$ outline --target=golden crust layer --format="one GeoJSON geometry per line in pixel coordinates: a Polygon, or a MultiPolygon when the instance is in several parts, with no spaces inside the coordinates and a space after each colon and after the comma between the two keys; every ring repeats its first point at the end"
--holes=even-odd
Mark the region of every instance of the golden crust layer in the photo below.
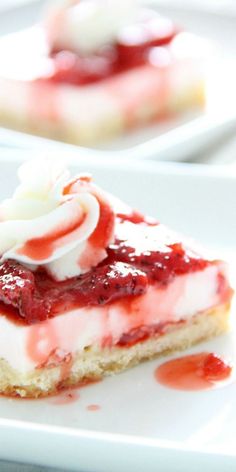
{"type": "Polygon", "coordinates": [[[68,387],[75,386],[87,379],[93,380],[120,372],[141,362],[147,360],[176,351],[183,350],[189,348],[193,345],[211,338],[225,332],[228,327],[230,308],[229,303],[219,307],[215,308],[199,314],[187,321],[182,323],[170,326],[165,334],[159,335],[129,347],[95,348],[96,347],[87,348],[82,352],[76,352],[72,359],[58,365],[53,364],[49,366],[35,369],[29,373],[25,374],[12,369],[4,359],[0,359],[0,392],[5,395],[33,398],[56,394],[61,389],[68,387]]]}

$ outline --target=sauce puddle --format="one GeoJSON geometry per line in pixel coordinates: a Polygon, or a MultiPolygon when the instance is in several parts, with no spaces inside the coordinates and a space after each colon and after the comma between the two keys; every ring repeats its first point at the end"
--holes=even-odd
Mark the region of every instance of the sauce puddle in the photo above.
{"type": "Polygon", "coordinates": [[[101,406],[97,404],[91,404],[89,405],[85,408],[89,411],[97,411],[101,409],[101,406]]]}
{"type": "Polygon", "coordinates": [[[232,365],[216,354],[207,352],[203,352],[201,353],[184,356],[168,361],[157,367],[154,372],[155,378],[159,383],[169,388],[173,389],[191,391],[204,390],[212,388],[219,382],[225,381],[230,377],[232,370],[232,365]]]}

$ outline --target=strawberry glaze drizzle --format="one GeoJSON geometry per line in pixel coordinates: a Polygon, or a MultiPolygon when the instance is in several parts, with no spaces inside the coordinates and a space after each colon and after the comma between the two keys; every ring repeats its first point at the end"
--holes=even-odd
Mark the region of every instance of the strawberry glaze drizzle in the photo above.
{"type": "Polygon", "coordinates": [[[60,239],[65,237],[69,235],[76,230],[84,223],[86,216],[84,212],[78,219],[65,227],[61,227],[52,232],[41,237],[35,238],[29,240],[17,251],[19,255],[24,255],[34,260],[43,260],[50,257],[53,253],[55,249],[61,245],[60,239]]]}
{"type": "Polygon", "coordinates": [[[104,248],[108,245],[114,230],[115,218],[114,212],[111,206],[107,200],[98,192],[95,186],[91,183],[91,179],[90,175],[85,174],[73,179],[64,187],[63,191],[63,195],[71,195],[76,194],[81,192],[81,190],[90,192],[96,198],[99,204],[99,210],[100,210],[98,223],[95,229],[89,238],[89,243],[95,248],[104,248]]]}
{"type": "Polygon", "coordinates": [[[30,336],[27,337],[27,342],[26,349],[30,359],[37,364],[39,368],[45,366],[45,359],[49,359],[50,355],[54,352],[55,346],[59,345],[57,337],[55,330],[49,320],[41,323],[34,324],[30,328],[30,336]]]}

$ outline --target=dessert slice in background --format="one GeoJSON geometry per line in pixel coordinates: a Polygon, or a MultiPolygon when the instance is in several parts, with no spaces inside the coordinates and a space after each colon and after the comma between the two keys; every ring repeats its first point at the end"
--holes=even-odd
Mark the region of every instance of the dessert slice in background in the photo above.
{"type": "Polygon", "coordinates": [[[0,40],[0,125],[73,143],[85,145],[98,143],[126,132],[130,130],[204,104],[205,63],[209,58],[207,41],[181,29],[169,19],[135,1],[95,0],[83,0],[79,2],[66,2],[60,8],[55,1],[55,8],[50,9],[43,23],[28,30],[10,35],[0,40]]]}
{"type": "Polygon", "coordinates": [[[4,394],[26,397],[46,396],[66,387],[121,371],[142,361],[177,350],[185,349],[194,344],[220,334],[227,329],[232,290],[229,284],[225,262],[208,258],[196,249],[193,243],[153,219],[144,216],[102,190],[93,183],[89,174],[81,174],[71,179],[63,166],[52,161],[39,162],[32,160],[21,167],[19,172],[20,184],[11,198],[3,201],[0,207],[1,220],[0,225],[0,391],[4,394]]]}

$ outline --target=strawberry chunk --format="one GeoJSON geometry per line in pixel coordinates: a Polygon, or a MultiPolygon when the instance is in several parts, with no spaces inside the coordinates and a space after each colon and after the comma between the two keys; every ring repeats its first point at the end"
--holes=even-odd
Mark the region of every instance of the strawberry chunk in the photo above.
{"type": "Polygon", "coordinates": [[[147,283],[147,278],[144,272],[131,266],[131,265],[120,262],[114,264],[102,266],[87,274],[89,275],[83,277],[80,288],[84,303],[89,303],[91,296],[96,299],[98,304],[104,304],[124,296],[135,295],[140,295],[146,291],[147,283]]]}
{"type": "Polygon", "coordinates": [[[36,287],[34,274],[30,270],[19,264],[13,261],[9,260],[0,265],[0,300],[4,303],[18,309],[20,317],[25,318],[30,323],[43,320],[48,317],[49,311],[47,300],[45,300],[38,296],[36,287]]]}
{"type": "Polygon", "coordinates": [[[209,353],[205,358],[202,370],[204,378],[209,380],[212,381],[222,380],[227,379],[230,374],[232,370],[232,366],[229,364],[225,362],[217,355],[213,353],[209,353]]]}
{"type": "Polygon", "coordinates": [[[38,274],[38,278],[37,283],[39,291],[50,301],[52,315],[77,307],[84,306],[90,306],[103,305],[116,300],[125,296],[134,296],[142,294],[146,291],[148,281],[145,273],[127,264],[116,262],[115,264],[103,265],[92,270],[79,277],[62,282],[55,282],[51,279],[45,279],[45,274],[38,274]]]}

